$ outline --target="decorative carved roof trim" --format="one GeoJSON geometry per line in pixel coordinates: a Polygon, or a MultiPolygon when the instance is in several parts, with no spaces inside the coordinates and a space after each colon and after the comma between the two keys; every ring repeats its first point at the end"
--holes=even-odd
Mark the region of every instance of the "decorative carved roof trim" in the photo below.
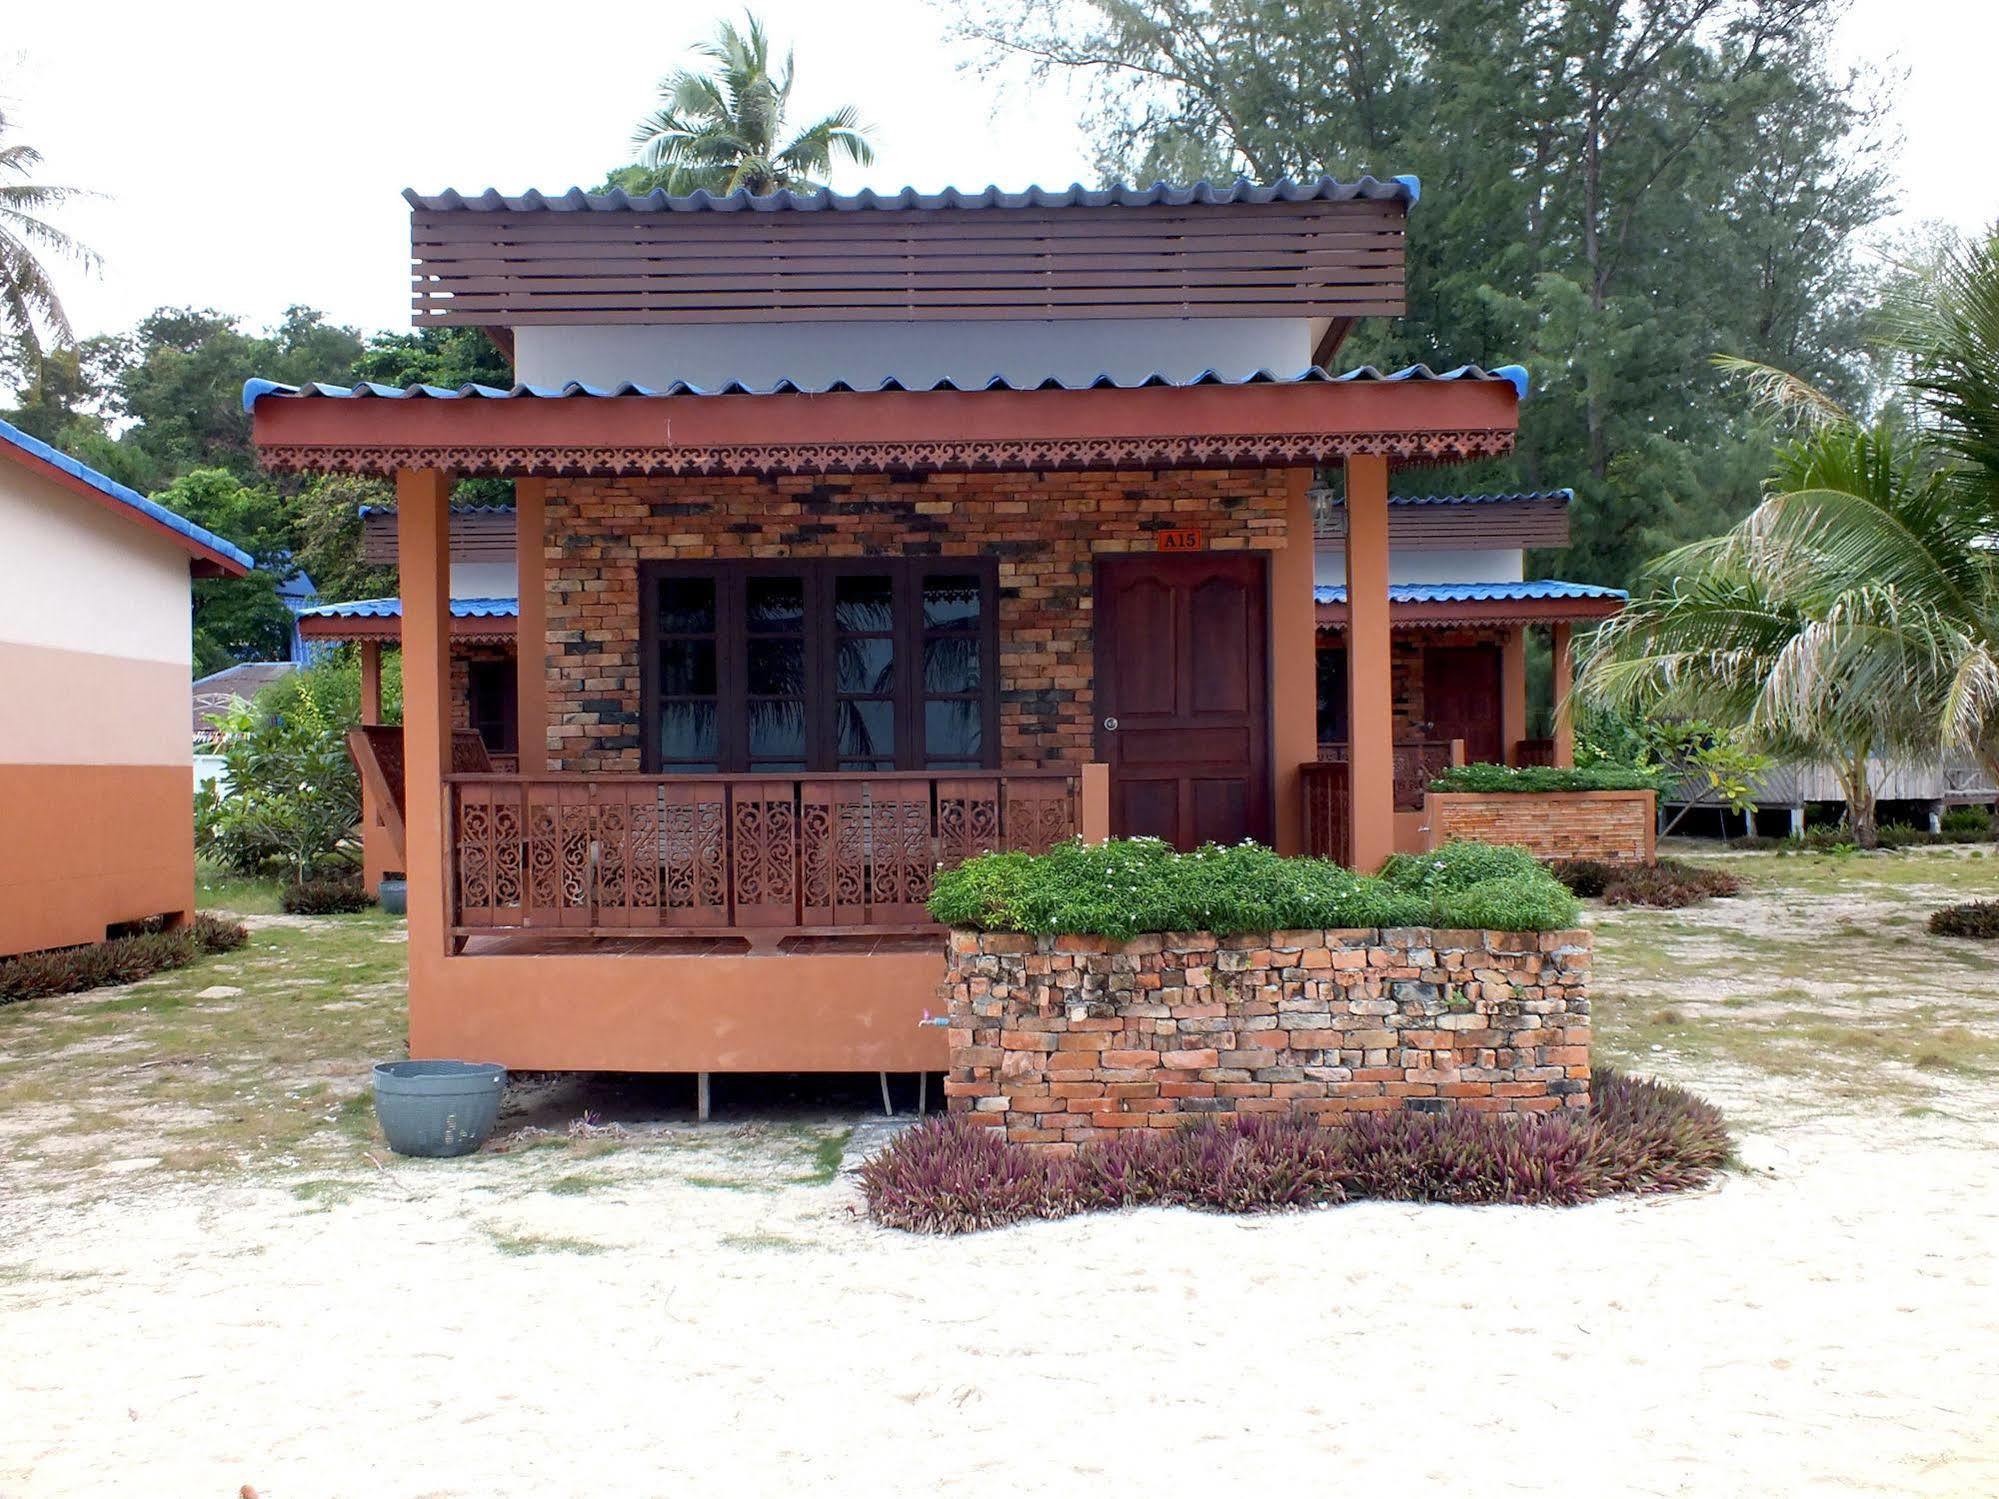
{"type": "Polygon", "coordinates": [[[1383,455],[1401,464],[1456,463],[1505,455],[1514,445],[1511,432],[1471,429],[1341,434],[1304,432],[1225,435],[827,443],[769,443],[691,447],[560,445],[263,444],[258,451],[266,469],[391,475],[399,469],[440,469],[467,476],[728,475],[1264,466],[1293,467],[1363,455],[1383,455]]]}

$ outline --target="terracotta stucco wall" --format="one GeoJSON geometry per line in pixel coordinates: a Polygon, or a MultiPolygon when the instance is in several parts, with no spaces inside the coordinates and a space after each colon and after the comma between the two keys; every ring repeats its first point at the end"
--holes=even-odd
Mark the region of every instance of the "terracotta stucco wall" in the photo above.
{"type": "Polygon", "coordinates": [[[100,940],[109,925],[189,910],[193,902],[190,594],[186,552],[10,463],[0,461],[0,683],[5,683],[7,708],[0,715],[0,954],[100,940]]]}
{"type": "Polygon", "coordinates": [[[1091,559],[1097,554],[1151,550],[1160,529],[1199,527],[1214,550],[1275,549],[1284,546],[1289,479],[1283,470],[959,475],[548,481],[547,488],[547,575],[551,770],[636,772],[641,760],[638,567],[641,561],[718,558],[805,558],[917,553],[949,557],[995,557],[998,563],[1001,758],[1010,767],[1082,763],[1092,745],[1091,559]]]}

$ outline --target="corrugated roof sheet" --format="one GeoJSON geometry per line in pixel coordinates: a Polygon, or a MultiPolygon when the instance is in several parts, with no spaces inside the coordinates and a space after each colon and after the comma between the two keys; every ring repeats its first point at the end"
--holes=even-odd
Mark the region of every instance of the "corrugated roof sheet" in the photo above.
{"type": "MultiPolygon", "coordinates": [[[[321,605],[300,611],[301,617],[352,618],[401,618],[402,605],[399,597],[348,601],[321,605]]],[[[450,611],[454,618],[497,618],[518,616],[518,599],[514,597],[469,597],[450,600],[450,611]]]]}
{"type": "Polygon", "coordinates": [[[249,412],[266,395],[344,399],[543,399],[757,395],[949,391],[953,392],[1173,388],[1220,385],[1432,381],[1504,381],[1513,385],[1522,400],[1529,393],[1529,375],[1523,366],[1507,365],[1489,370],[1472,364],[1441,372],[1415,364],[1389,373],[1369,365],[1336,374],[1314,365],[1288,375],[1261,369],[1239,377],[1210,369],[1182,379],[1158,371],[1124,380],[1105,372],[1083,380],[1048,379],[1017,383],[997,374],[980,382],[962,382],[948,377],[929,382],[905,382],[891,377],[870,385],[837,380],[811,386],[786,379],[767,386],[752,386],[733,381],[717,386],[698,386],[679,380],[658,388],[626,382],[613,386],[594,386],[572,381],[559,386],[517,385],[507,389],[469,383],[454,389],[419,384],[404,388],[372,383],[344,387],[316,381],[299,387],[256,378],[245,381],[242,406],[249,412]]]}
{"type": "Polygon", "coordinates": [[[209,531],[5,421],[0,421],[0,442],[53,467],[180,536],[247,569],[255,568],[254,558],[234,544],[209,531]]]}
{"type": "MultiPolygon", "coordinates": [[[[1391,505],[1418,507],[1444,507],[1477,506],[1544,501],[1552,501],[1565,505],[1574,503],[1574,491],[1568,487],[1547,491],[1527,492],[1413,496],[1391,495],[1388,500],[1391,505]]],[[[1330,490],[1318,490],[1313,493],[1335,506],[1344,505],[1344,495],[1330,490]]]]}
{"type": "Polygon", "coordinates": [[[718,195],[703,190],[673,196],[660,189],[636,196],[619,189],[592,195],[578,187],[553,196],[536,191],[511,196],[490,188],[469,196],[451,188],[433,195],[406,188],[403,195],[412,208],[427,211],[509,212],[846,212],[876,210],[958,210],[1093,207],[1215,206],[1288,202],[1371,200],[1416,203],[1422,191],[1417,177],[1406,174],[1381,179],[1367,174],[1349,183],[1327,176],[1297,182],[1288,178],[1262,185],[1243,179],[1220,184],[1203,181],[1179,187],[1160,182],[1145,186],[1118,184],[1103,189],[1030,187],[1020,191],[1004,191],[993,185],[973,192],[951,188],[927,194],[908,187],[888,194],[867,189],[853,194],[783,191],[758,197],[745,189],[718,195]]]}
{"type": "MultiPolygon", "coordinates": [[[[1553,580],[1490,582],[1391,584],[1389,590],[1390,603],[1427,603],[1509,602],[1538,600],[1629,599],[1626,591],[1602,586],[1553,580]]],[[[1345,585],[1321,585],[1314,588],[1314,599],[1317,604],[1344,604],[1348,598],[1345,585]]]]}

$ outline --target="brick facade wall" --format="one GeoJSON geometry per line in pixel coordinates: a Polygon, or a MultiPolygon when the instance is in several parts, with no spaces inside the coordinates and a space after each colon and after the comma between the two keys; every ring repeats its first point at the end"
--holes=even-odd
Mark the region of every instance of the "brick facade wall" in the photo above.
{"type": "Polygon", "coordinates": [[[1454,840],[1475,840],[1524,846],[1538,857],[1650,863],[1656,858],[1656,797],[1649,791],[1591,792],[1482,794],[1460,792],[1428,793],[1425,818],[1432,847],[1454,840]]]}
{"type": "Polygon", "coordinates": [[[1588,1106],[1590,937],[1586,931],[1525,933],[1400,929],[1280,932],[1223,938],[1182,934],[1144,936],[1124,945],[1093,938],[952,932],[942,993],[950,1023],[949,1107],[1004,1129],[1018,1143],[1063,1150],[1116,1128],[1171,1127],[1199,1115],[1290,1111],[1329,1118],[1353,1111],[1403,1108],[1524,1113],[1588,1106]]]}
{"type": "Polygon", "coordinates": [[[547,482],[546,585],[548,598],[550,769],[577,772],[635,772],[641,769],[639,563],[657,560],[725,558],[811,558],[880,555],[992,556],[998,561],[1001,764],[1013,768],[1082,763],[1092,748],[1091,558],[1096,554],[1148,550],[1160,529],[1200,526],[1214,550],[1275,549],[1285,544],[1288,479],[1284,470],[757,477],[554,480],[547,482]]]}

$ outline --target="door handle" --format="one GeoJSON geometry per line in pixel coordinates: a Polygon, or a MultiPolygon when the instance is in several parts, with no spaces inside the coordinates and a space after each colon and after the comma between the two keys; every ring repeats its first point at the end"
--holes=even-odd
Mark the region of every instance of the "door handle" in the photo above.
{"type": "Polygon", "coordinates": [[[1102,723],[1103,729],[1108,732],[1116,732],[1120,726],[1117,717],[1111,716],[1103,718],[1102,723]]]}

